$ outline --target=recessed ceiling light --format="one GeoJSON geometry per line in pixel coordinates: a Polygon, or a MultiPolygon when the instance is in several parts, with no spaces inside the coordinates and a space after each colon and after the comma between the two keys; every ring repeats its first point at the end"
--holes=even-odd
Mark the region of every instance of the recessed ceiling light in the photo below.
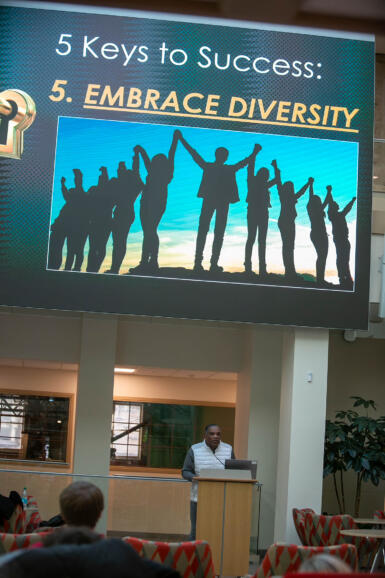
{"type": "Polygon", "coordinates": [[[114,372],[117,373],[127,373],[131,374],[135,372],[136,370],[133,368],[127,368],[115,367],[114,372]]]}
{"type": "Polygon", "coordinates": [[[376,176],[373,176],[373,179],[377,179],[380,177],[376,176]]]}

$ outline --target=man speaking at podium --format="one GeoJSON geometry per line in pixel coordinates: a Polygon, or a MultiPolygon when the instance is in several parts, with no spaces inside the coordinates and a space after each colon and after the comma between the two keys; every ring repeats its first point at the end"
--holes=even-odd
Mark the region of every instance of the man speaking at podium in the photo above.
{"type": "Polygon", "coordinates": [[[198,482],[193,480],[193,478],[200,475],[201,470],[210,468],[221,469],[225,469],[225,460],[235,458],[232,446],[221,441],[221,430],[219,426],[215,424],[210,424],[205,427],[205,433],[203,442],[192,445],[188,451],[183,465],[182,474],[183,478],[192,482],[190,501],[190,515],[191,525],[190,540],[196,540],[196,523],[197,509],[198,487],[198,482]]]}

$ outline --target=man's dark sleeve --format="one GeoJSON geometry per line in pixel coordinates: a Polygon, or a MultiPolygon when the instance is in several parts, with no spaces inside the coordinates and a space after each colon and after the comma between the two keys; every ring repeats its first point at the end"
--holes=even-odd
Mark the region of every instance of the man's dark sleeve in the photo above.
{"type": "MultiPolygon", "coordinates": [[[[143,567],[143,572],[142,576],[147,578],[181,578],[180,573],[173,569],[148,559],[142,559],[143,567]],[[144,573],[144,570],[148,571],[148,575],[144,573]]],[[[127,574],[127,577],[131,575],[131,574],[127,574]]],[[[132,574],[132,578],[136,575],[132,574]]]]}
{"type": "Polygon", "coordinates": [[[182,477],[187,480],[190,481],[196,476],[195,470],[194,453],[192,449],[193,448],[190,448],[187,453],[184,462],[182,470],[182,477]]]}
{"type": "Polygon", "coordinates": [[[231,459],[236,459],[233,448],[231,454],[231,459]]]}

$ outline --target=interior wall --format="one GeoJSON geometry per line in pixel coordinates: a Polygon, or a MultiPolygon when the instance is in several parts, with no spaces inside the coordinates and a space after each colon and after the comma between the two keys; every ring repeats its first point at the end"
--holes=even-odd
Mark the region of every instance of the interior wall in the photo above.
{"type": "MultiPolygon", "coordinates": [[[[379,409],[371,415],[378,417],[385,415],[385,339],[358,339],[352,343],[344,341],[343,332],[335,331],[330,334],[327,408],[327,418],[334,419],[336,410],[352,408],[352,401],[349,397],[353,395],[375,400],[379,409]]],[[[363,483],[362,490],[360,516],[365,517],[371,517],[375,509],[384,510],[385,486],[385,481],[381,481],[377,488],[370,483],[363,483]]],[[[329,513],[338,513],[338,507],[333,488],[332,475],[324,479],[323,492],[323,510],[329,513]]],[[[353,505],[355,486],[355,474],[351,472],[345,475],[345,483],[346,505],[349,513],[353,513],[353,505]]]]}
{"type": "Polygon", "coordinates": [[[78,362],[80,357],[81,318],[80,314],[67,315],[56,312],[32,311],[19,312],[12,309],[8,309],[1,312],[0,323],[1,356],[6,358],[47,360],[74,363],[78,362]]]}
{"type": "Polygon", "coordinates": [[[234,451],[237,458],[242,459],[246,459],[248,454],[249,432],[249,418],[251,398],[251,378],[252,364],[251,341],[250,330],[245,344],[241,369],[238,374],[236,400],[235,426],[234,439],[234,451]]]}
{"type": "Polygon", "coordinates": [[[129,319],[120,322],[118,328],[118,340],[116,358],[116,364],[128,364],[167,368],[238,372],[241,364],[245,331],[245,326],[228,323],[159,319],[129,319]]]}
{"type": "Polygon", "coordinates": [[[253,328],[251,337],[252,357],[250,384],[250,403],[247,409],[249,422],[248,431],[248,453],[249,459],[258,459],[257,478],[263,485],[260,510],[260,530],[259,543],[261,548],[267,548],[274,540],[274,523],[276,503],[276,490],[279,430],[280,424],[280,402],[283,342],[284,335],[287,329],[271,328],[253,328]]]}
{"type": "MultiPolygon", "coordinates": [[[[227,324],[145,319],[139,320],[129,318],[119,322],[116,364],[146,365],[217,371],[240,371],[238,390],[236,394],[234,382],[224,382],[161,378],[117,375],[115,381],[115,396],[159,398],[166,379],[168,394],[173,399],[193,399],[197,395],[197,401],[237,403],[236,417],[235,448],[239,458],[247,455],[250,401],[250,368],[243,362],[247,349],[248,327],[227,324]],[[185,397],[185,388],[189,393],[185,397]]],[[[43,359],[77,364],[80,354],[81,317],[50,314],[36,312],[14,313],[10,311],[1,314],[0,335],[3,356],[16,359],[43,359]]],[[[333,416],[334,410],[345,407],[349,401],[349,395],[363,395],[376,400],[380,407],[379,414],[385,414],[384,376],[385,372],[385,340],[359,339],[354,343],[343,342],[342,332],[334,332],[330,336],[327,415],[333,416]]],[[[76,391],[77,372],[46,369],[0,367],[0,387],[5,388],[47,391],[58,390],[71,393],[76,391]]],[[[383,508],[385,490],[383,482],[378,489],[368,484],[364,485],[361,514],[370,515],[374,508],[383,508]]],[[[329,476],[324,483],[324,510],[337,511],[329,476]]],[[[351,492],[351,483],[347,480],[347,493],[351,492]]],[[[259,328],[264,335],[265,329],[259,328]]]]}
{"type": "MultiPolygon", "coordinates": [[[[114,385],[114,397],[130,397],[140,400],[159,400],[192,401],[198,403],[221,404],[231,406],[236,404],[236,382],[232,380],[198,379],[192,378],[166,377],[133,375],[115,374],[114,385]]],[[[75,394],[77,387],[77,371],[26,367],[0,366],[0,389],[21,390],[75,394]]]]}
{"type": "MultiPolygon", "coordinates": [[[[241,367],[244,337],[247,329],[244,325],[232,323],[137,317],[128,316],[118,320],[116,355],[115,364],[182,369],[237,372],[241,367]]],[[[82,324],[82,318],[101,318],[96,314],[90,314],[28,310],[1,308],[0,313],[0,332],[1,356],[5,358],[56,361],[71,363],[78,363],[80,359],[82,324]]]]}
{"type": "MultiPolygon", "coordinates": [[[[187,534],[189,530],[189,498],[190,484],[167,482],[124,480],[115,479],[107,482],[109,503],[107,515],[109,530],[131,533],[140,532],[154,532],[168,534],[187,534]]],[[[184,401],[188,400],[202,405],[209,404],[204,411],[203,420],[210,422],[221,421],[226,441],[232,442],[234,431],[234,423],[222,423],[224,418],[218,418],[216,404],[222,404],[226,407],[234,407],[236,398],[236,385],[235,381],[115,374],[114,397],[126,397],[146,401],[184,401]]],[[[0,389],[15,391],[19,390],[40,392],[76,394],[77,386],[77,371],[24,367],[0,366],[0,389]]],[[[29,475],[27,480],[24,475],[10,472],[2,472],[2,493],[7,493],[13,488],[21,493],[25,483],[29,492],[37,498],[42,517],[47,519],[58,513],[58,497],[63,488],[72,481],[72,477],[45,475],[29,475]]],[[[49,462],[42,464],[7,462],[0,465],[0,469],[35,470],[65,473],[72,470],[61,466],[54,467],[49,462]]]]}
{"type": "Polygon", "coordinates": [[[38,392],[75,394],[77,385],[77,371],[44,369],[45,368],[18,367],[0,366],[0,389],[5,390],[28,390],[38,392]]]}
{"type": "Polygon", "coordinates": [[[145,401],[148,400],[168,400],[182,401],[188,404],[188,401],[205,403],[233,405],[236,401],[236,382],[231,380],[200,379],[190,378],[149,376],[116,374],[114,382],[114,397],[130,397],[145,401]]]}

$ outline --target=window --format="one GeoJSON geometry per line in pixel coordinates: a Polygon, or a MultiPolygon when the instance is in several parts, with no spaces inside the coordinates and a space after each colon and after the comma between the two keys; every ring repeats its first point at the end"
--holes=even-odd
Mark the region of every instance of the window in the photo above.
{"type": "Polygon", "coordinates": [[[111,457],[117,460],[127,461],[131,459],[139,460],[141,453],[141,445],[143,404],[116,402],[113,405],[111,457]]]}
{"type": "Polygon", "coordinates": [[[0,393],[0,458],[7,459],[23,459],[30,460],[67,462],[67,442],[70,399],[65,397],[54,397],[48,396],[0,393]]]}
{"type": "Polygon", "coordinates": [[[113,405],[111,449],[111,465],[118,466],[133,466],[154,468],[175,469],[181,469],[187,450],[192,444],[202,440],[204,426],[210,423],[220,423],[224,441],[232,444],[233,440],[235,411],[234,407],[194,406],[176,404],[115,401],[113,405]]]}
{"type": "Polygon", "coordinates": [[[1,416],[0,429],[0,448],[3,448],[15,450],[21,450],[22,446],[22,433],[24,417],[24,409],[23,405],[19,400],[17,401],[10,397],[2,397],[0,400],[0,412],[1,416]]]}

